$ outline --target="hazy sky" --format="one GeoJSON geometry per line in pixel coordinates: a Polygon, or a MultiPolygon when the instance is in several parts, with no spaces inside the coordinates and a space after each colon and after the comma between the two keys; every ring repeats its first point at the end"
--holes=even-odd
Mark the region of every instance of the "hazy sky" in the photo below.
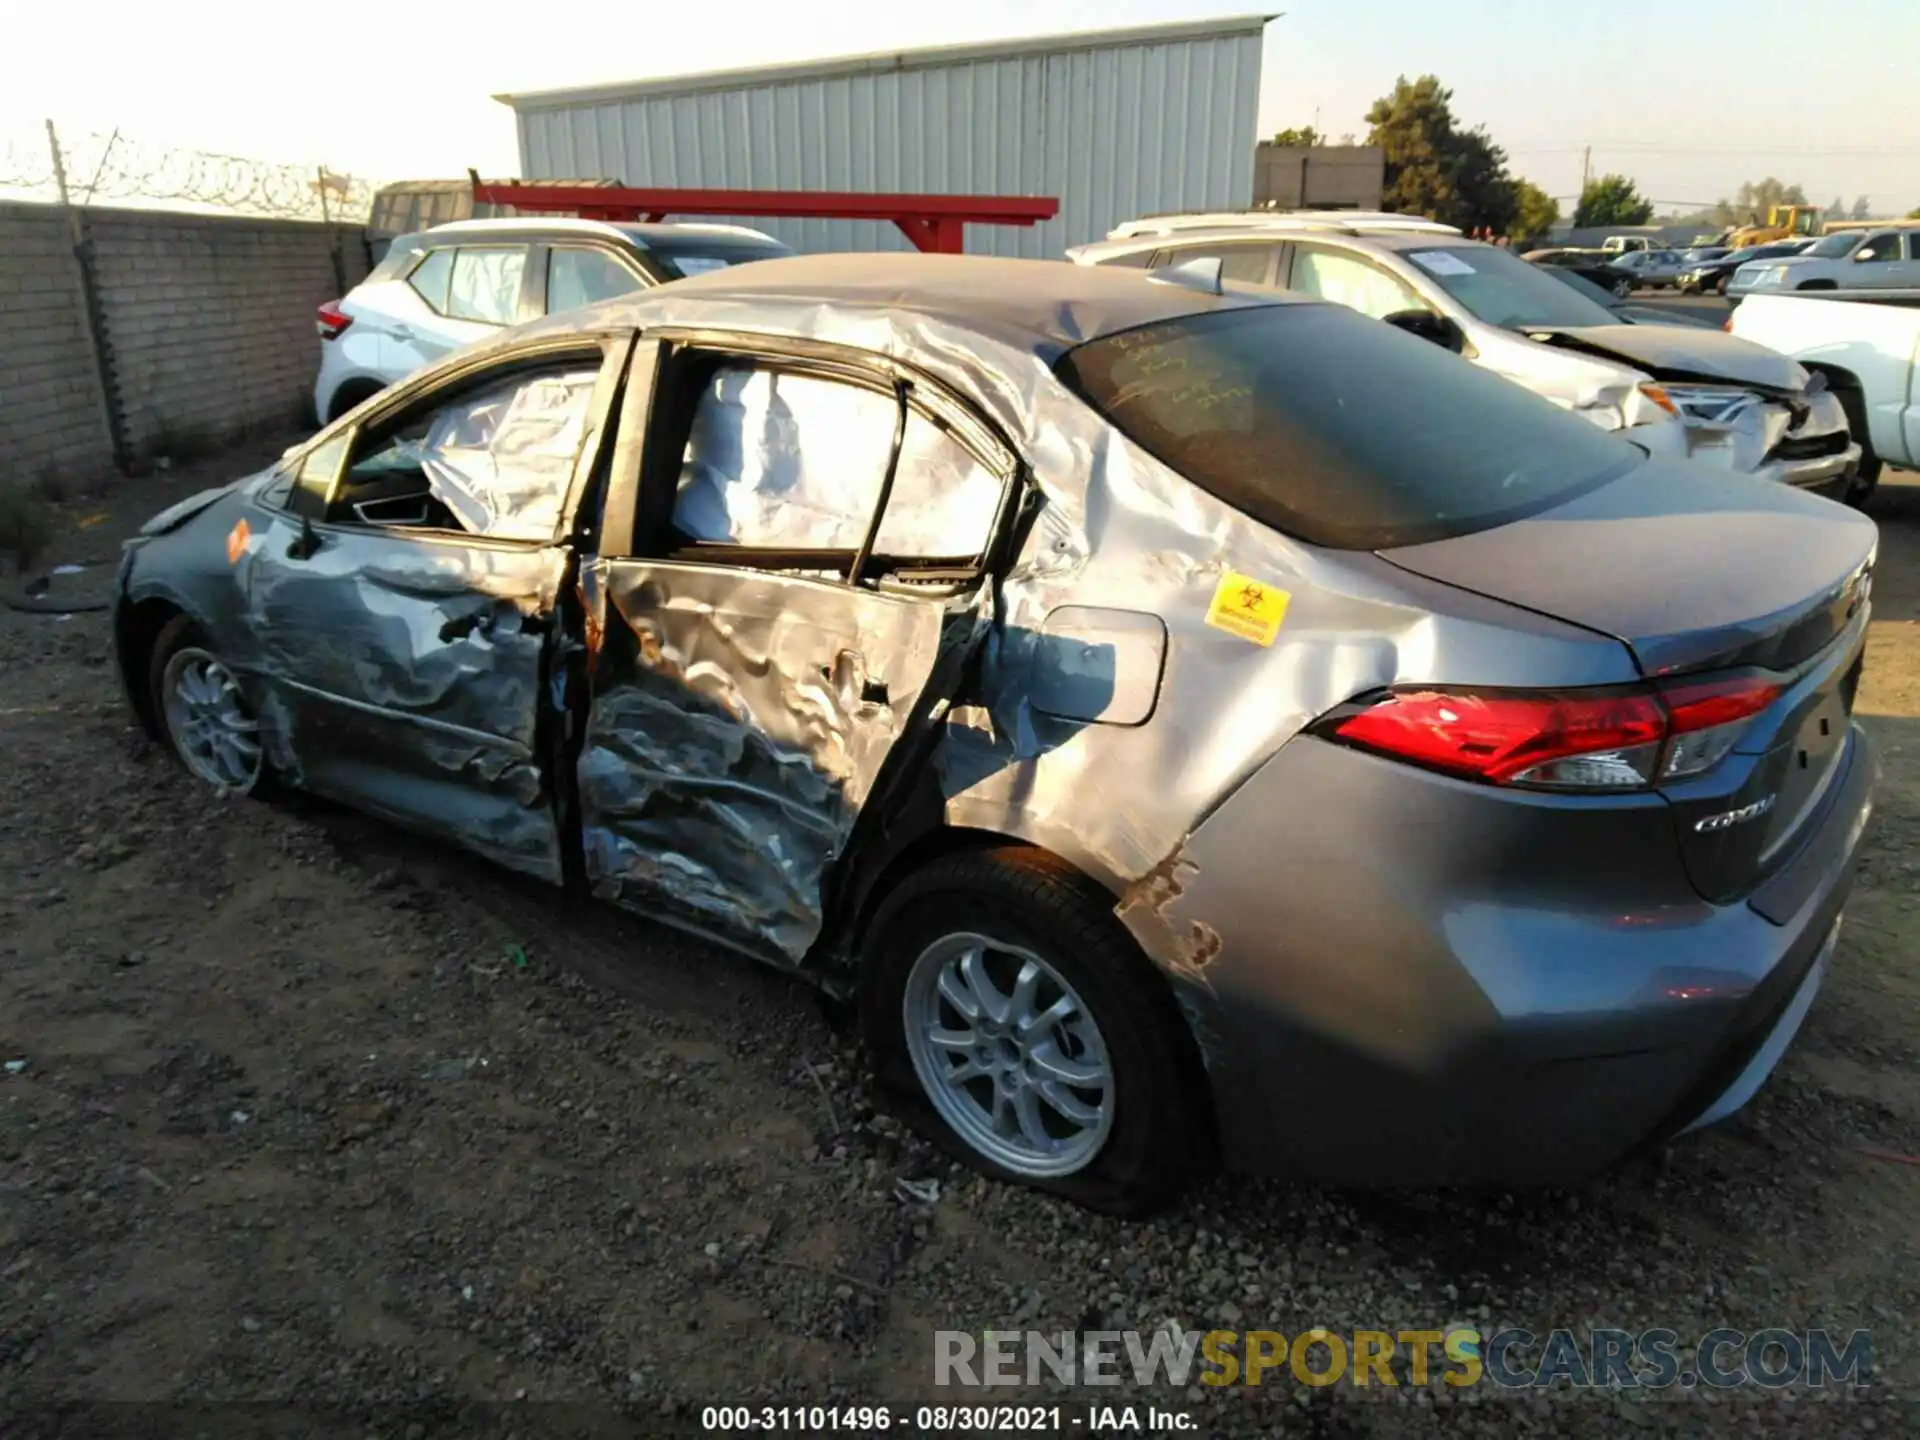
{"type": "MultiPolygon", "coordinates": [[[[902,48],[1242,13],[1232,0],[985,0],[936,5],[923,0],[728,0],[716,5],[599,0],[463,0],[456,6],[319,7],[203,0],[118,4],[15,6],[0,59],[0,137],[32,136],[44,116],[80,131],[122,129],[145,140],[333,168],[380,179],[514,172],[518,160],[511,116],[490,94],[902,48]]],[[[1592,145],[1594,171],[1621,170],[1659,202],[1710,202],[1766,174],[1804,185],[1815,203],[1869,194],[1878,214],[1920,206],[1920,0],[1748,0],[1734,6],[1643,0],[1576,6],[1561,0],[1296,0],[1267,28],[1260,132],[1311,122],[1332,133],[1364,132],[1363,113],[1402,74],[1437,73],[1454,91],[1457,117],[1488,126],[1518,172],[1560,197],[1577,190],[1584,146],[1592,145]]]]}

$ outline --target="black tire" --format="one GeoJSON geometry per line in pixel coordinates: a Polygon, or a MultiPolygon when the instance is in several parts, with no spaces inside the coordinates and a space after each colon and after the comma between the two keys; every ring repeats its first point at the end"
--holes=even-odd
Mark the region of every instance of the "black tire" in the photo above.
{"type": "Polygon", "coordinates": [[[1880,494],[1880,456],[1873,459],[1861,459],[1859,468],[1853,475],[1853,490],[1847,491],[1847,504],[1861,512],[1874,502],[1874,495],[1880,494]]]}
{"type": "Polygon", "coordinates": [[[1060,859],[1028,847],[1008,846],[945,855],[913,874],[887,897],[868,932],[862,955],[861,1020],[882,1095],[920,1132],[968,1165],[990,1176],[1047,1190],[1106,1213],[1133,1217],[1157,1209],[1214,1166],[1214,1128],[1199,1058],[1168,986],[1113,914],[1113,898],[1060,859]],[[1034,1179],[1008,1171],[974,1148],[939,1116],[920,1081],[907,1048],[905,1008],[907,980],[916,960],[942,935],[977,932],[1040,956],[1076,989],[1105,1041],[1114,1082],[1113,1122],[1102,1146],[1084,1168],[1063,1177],[1034,1179]]]}
{"type": "MultiPolygon", "coordinates": [[[[195,647],[214,652],[210,640],[195,622],[187,615],[177,615],[159,631],[150,653],[147,674],[147,697],[156,730],[169,757],[192,776],[169,724],[164,682],[169,662],[182,648],[195,647]]],[[[269,799],[279,794],[272,768],[262,755],[257,776],[246,793],[256,798],[269,799]]],[[[204,778],[196,775],[195,780],[204,782],[204,778]]]]}
{"type": "Polygon", "coordinates": [[[1715,293],[1723,298],[1727,295],[1729,283],[1729,277],[1722,273],[1714,283],[1715,293]]]}

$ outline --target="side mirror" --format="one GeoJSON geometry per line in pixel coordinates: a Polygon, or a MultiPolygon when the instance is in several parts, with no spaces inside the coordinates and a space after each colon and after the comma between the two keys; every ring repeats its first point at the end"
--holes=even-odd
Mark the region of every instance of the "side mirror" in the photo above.
{"type": "Polygon", "coordinates": [[[1381,318],[1386,323],[1456,353],[1464,348],[1465,337],[1459,326],[1451,320],[1426,309],[1410,309],[1391,313],[1381,318]]]}

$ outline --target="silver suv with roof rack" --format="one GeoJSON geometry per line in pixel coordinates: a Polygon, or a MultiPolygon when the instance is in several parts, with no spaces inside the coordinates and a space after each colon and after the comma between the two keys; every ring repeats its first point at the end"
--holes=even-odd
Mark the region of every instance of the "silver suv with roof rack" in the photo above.
{"type": "Polygon", "coordinates": [[[328,424],[393,382],[465,345],[497,334],[502,328],[730,265],[793,254],[789,247],[760,231],[738,225],[678,223],[630,224],[571,218],[529,218],[460,220],[396,238],[372,273],[345,297],[319,306],[316,320],[322,354],[315,392],[316,419],[328,424]]]}
{"type": "Polygon", "coordinates": [[[1851,437],[1846,399],[1795,362],[1717,330],[1633,322],[1503,248],[1471,240],[1457,229],[1418,217],[1369,212],[1254,211],[1146,217],[1117,226],[1105,240],[1068,250],[1068,258],[1082,265],[1119,265],[1165,271],[1174,283],[1283,288],[1347,306],[1437,343],[1608,429],[1623,431],[1650,452],[1691,456],[1728,469],[1853,500],[1861,450],[1851,437]]]}

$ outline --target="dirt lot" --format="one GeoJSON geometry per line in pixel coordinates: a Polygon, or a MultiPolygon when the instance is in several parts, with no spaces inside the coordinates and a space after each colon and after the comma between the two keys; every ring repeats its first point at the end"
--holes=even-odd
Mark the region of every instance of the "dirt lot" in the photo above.
{"type": "MultiPolygon", "coordinates": [[[[137,1421],[208,1434],[235,1428],[363,1435],[689,1431],[711,1402],[955,1399],[931,1388],[932,1329],[1263,1326],[1280,1330],[1619,1327],[1872,1330],[1877,1386],[1867,1392],[1546,1394],[1266,1386],[1160,1397],[1211,1434],[1900,1433],[1920,1384],[1920,1073],[1920,476],[1885,494],[1877,614],[1861,707],[1884,752],[1880,810],[1834,973],[1785,1067],[1741,1118],[1573,1194],[1379,1196],[1223,1178],[1152,1224],[1122,1224],[961,1176],[872,1112],[852,1044],[800,987],[674,933],[562,902],[464,858],[346,814],[207,799],[133,730],[117,694],[104,615],[0,619],[0,1434],[83,1433],[137,1421]],[[936,1204],[900,1197],[900,1178],[940,1180],[936,1204]]],[[[130,484],[103,519],[71,506],[52,561],[85,561],[68,593],[102,592],[122,533],[163,503],[208,481],[208,472],[130,484]]]]}

